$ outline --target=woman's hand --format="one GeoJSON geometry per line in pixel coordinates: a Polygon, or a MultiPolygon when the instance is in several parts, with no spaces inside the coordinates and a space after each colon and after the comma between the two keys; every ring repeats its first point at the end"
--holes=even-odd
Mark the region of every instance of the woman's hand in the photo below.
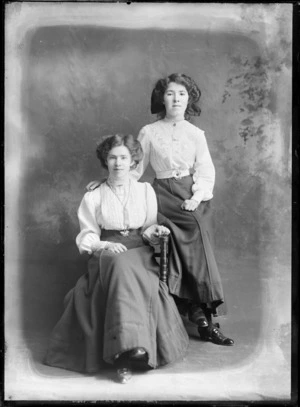
{"type": "Polygon", "coordinates": [[[186,199],[181,206],[182,209],[188,211],[195,211],[199,205],[199,202],[193,199],[186,199]]]}
{"type": "Polygon", "coordinates": [[[159,237],[163,236],[164,235],[168,235],[170,234],[170,230],[166,227],[161,225],[159,225],[156,224],[149,227],[145,230],[143,234],[143,238],[149,242],[154,245],[159,244],[159,237]]]}
{"type": "Polygon", "coordinates": [[[166,227],[161,225],[155,225],[155,230],[154,228],[153,235],[156,237],[160,237],[165,235],[169,235],[170,234],[170,230],[166,227]]]}
{"type": "Polygon", "coordinates": [[[109,242],[105,248],[105,250],[107,250],[117,254],[124,252],[126,252],[128,250],[127,247],[120,243],[110,242],[110,244],[109,242]]]}
{"type": "Polygon", "coordinates": [[[86,187],[86,190],[89,191],[91,191],[97,188],[101,183],[101,182],[97,180],[93,180],[95,181],[91,181],[86,187]]]}

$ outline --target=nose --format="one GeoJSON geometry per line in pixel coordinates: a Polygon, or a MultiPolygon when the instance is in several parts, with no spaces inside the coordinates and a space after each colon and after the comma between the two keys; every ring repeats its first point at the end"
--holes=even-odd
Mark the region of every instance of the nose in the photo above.
{"type": "Polygon", "coordinates": [[[179,94],[178,93],[174,93],[174,95],[173,99],[175,103],[179,101],[180,99],[179,94]]]}
{"type": "Polygon", "coordinates": [[[121,164],[121,158],[116,158],[115,165],[118,166],[121,164]]]}

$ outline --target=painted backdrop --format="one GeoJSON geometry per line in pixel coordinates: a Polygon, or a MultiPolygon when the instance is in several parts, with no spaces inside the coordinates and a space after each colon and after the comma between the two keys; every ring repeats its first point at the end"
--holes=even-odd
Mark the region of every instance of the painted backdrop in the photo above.
{"type": "MultiPolygon", "coordinates": [[[[19,25],[8,24],[7,57],[11,63],[6,82],[6,313],[8,335],[16,329],[26,340],[34,333],[47,335],[61,314],[63,297],[85,270],[85,260],[80,257],[75,243],[78,227],[76,212],[88,182],[106,176],[95,156],[96,142],[104,135],[119,132],[137,134],[141,127],[155,119],[150,113],[150,95],[156,79],[174,72],[183,72],[193,77],[202,91],[201,106],[203,113],[192,122],[204,130],[216,170],[216,182],[213,201],[216,256],[220,267],[231,318],[236,322],[235,335],[242,335],[251,327],[252,344],[245,356],[249,356],[257,343],[270,334],[269,327],[276,327],[275,340],[288,359],[287,339],[290,331],[290,296],[291,84],[291,7],[280,5],[228,5],[227,12],[219,15],[215,5],[136,5],[104,5],[108,18],[94,18],[91,4],[87,15],[76,18],[51,14],[35,19],[28,13],[19,25]],[[114,13],[114,6],[118,6],[119,13],[114,13]]],[[[17,15],[21,4],[11,4],[11,16],[17,15]]],[[[150,168],[142,179],[152,181],[153,173],[150,168]]]]}

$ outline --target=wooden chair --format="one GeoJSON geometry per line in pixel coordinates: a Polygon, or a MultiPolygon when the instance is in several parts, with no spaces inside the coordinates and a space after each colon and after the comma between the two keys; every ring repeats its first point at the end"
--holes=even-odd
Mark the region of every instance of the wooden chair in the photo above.
{"type": "MultiPolygon", "coordinates": [[[[160,280],[167,284],[168,278],[168,255],[169,251],[168,249],[169,235],[164,235],[159,238],[160,244],[160,251],[155,254],[155,256],[157,259],[160,265],[160,280]]],[[[220,328],[220,324],[219,323],[215,323],[213,324],[216,328],[220,328]]],[[[185,313],[182,314],[185,315],[185,313]]],[[[218,315],[213,315],[216,316],[218,315]]]]}
{"type": "Polygon", "coordinates": [[[160,251],[157,255],[156,253],[156,258],[159,258],[160,270],[160,280],[167,284],[168,274],[168,249],[169,235],[164,235],[159,238],[160,244],[160,251]]]}

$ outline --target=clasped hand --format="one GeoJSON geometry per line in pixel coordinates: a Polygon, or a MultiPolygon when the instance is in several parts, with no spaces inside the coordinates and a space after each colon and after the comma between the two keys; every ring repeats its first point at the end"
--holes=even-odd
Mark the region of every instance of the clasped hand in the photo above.
{"type": "Polygon", "coordinates": [[[160,237],[165,235],[169,235],[170,234],[170,230],[166,227],[162,225],[153,225],[155,226],[153,231],[152,234],[155,237],[160,237]]]}
{"type": "Polygon", "coordinates": [[[199,202],[193,199],[186,199],[181,206],[181,209],[188,211],[195,211],[199,205],[199,202]]]}
{"type": "Polygon", "coordinates": [[[166,227],[161,225],[159,225],[156,224],[149,227],[144,231],[143,235],[144,239],[145,239],[151,243],[151,244],[155,245],[159,243],[159,239],[161,236],[168,235],[170,234],[170,230],[166,227]]]}

